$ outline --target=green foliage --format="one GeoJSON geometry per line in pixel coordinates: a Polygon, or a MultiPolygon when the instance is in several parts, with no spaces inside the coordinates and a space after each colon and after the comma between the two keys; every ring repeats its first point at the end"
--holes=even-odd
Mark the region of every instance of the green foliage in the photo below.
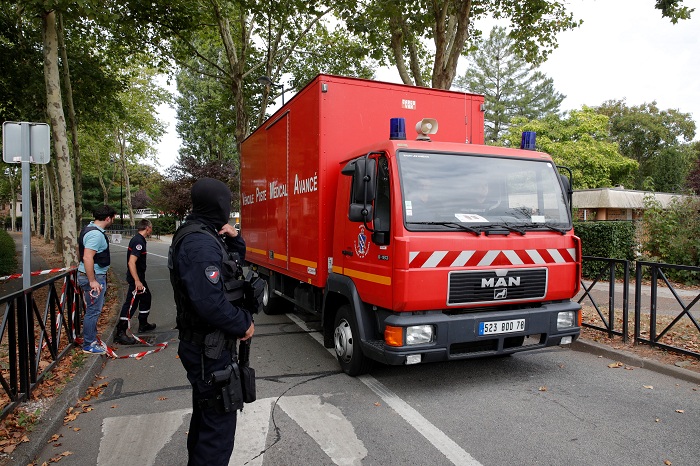
{"type": "Polygon", "coordinates": [[[616,144],[609,141],[608,134],[608,118],[585,106],[580,110],[571,111],[569,115],[563,118],[556,115],[549,115],[541,120],[527,121],[515,118],[509,130],[498,143],[502,145],[519,146],[522,131],[535,131],[537,135],[537,149],[550,154],[557,164],[569,167],[573,172],[574,189],[585,189],[630,184],[638,165],[635,161],[623,156],[618,152],[616,144]]]}
{"type": "MultiPolygon", "coordinates": [[[[645,210],[642,221],[643,235],[642,248],[644,260],[696,267],[700,266],[700,200],[691,197],[679,198],[674,199],[669,206],[663,207],[654,197],[648,196],[645,200],[645,210]]],[[[679,270],[669,270],[664,273],[671,279],[695,284],[700,277],[698,273],[679,270]]]]}
{"type": "Polygon", "coordinates": [[[695,161],[693,152],[687,145],[695,136],[696,126],[691,114],[681,112],[675,109],[661,110],[656,106],[656,102],[648,103],[637,106],[628,107],[624,100],[604,102],[596,111],[609,117],[609,128],[611,140],[618,143],[621,154],[639,162],[639,170],[635,178],[635,188],[643,190],[645,186],[653,186],[655,191],[670,192],[680,192],[695,161]]]}
{"type": "Polygon", "coordinates": [[[4,275],[16,273],[18,264],[17,263],[15,242],[7,231],[4,230],[0,230],[0,274],[4,275]]]}
{"type": "Polygon", "coordinates": [[[414,0],[369,0],[361,2],[354,0],[338,0],[334,3],[339,16],[349,30],[363,41],[374,53],[373,58],[379,59],[382,64],[390,63],[396,66],[404,83],[443,89],[449,89],[455,76],[458,58],[473,47],[474,34],[471,25],[479,19],[489,17],[508,21],[511,34],[526,60],[534,64],[543,62],[557,45],[556,37],[559,32],[576,28],[580,23],[566,10],[566,2],[557,0],[528,1],[514,0],[487,0],[468,2],[457,0],[444,0],[429,2],[414,0]]]}
{"type": "Polygon", "coordinates": [[[495,27],[491,32],[489,37],[470,57],[470,66],[465,74],[457,79],[455,85],[460,89],[485,96],[485,138],[489,143],[498,140],[502,132],[506,131],[514,117],[520,116],[529,120],[540,119],[549,114],[556,114],[565,96],[555,91],[552,78],[548,78],[520,56],[514,39],[507,35],[505,28],[495,27]]]}
{"type": "MultiPolygon", "coordinates": [[[[635,260],[636,238],[636,228],[634,223],[623,221],[589,221],[587,222],[574,222],[574,230],[576,235],[581,238],[583,255],[605,258],[631,260],[635,260]]],[[[583,277],[596,278],[604,265],[597,261],[583,261],[583,277]]],[[[617,271],[621,273],[622,269],[617,271]]]]}
{"type": "Polygon", "coordinates": [[[156,235],[165,235],[174,234],[176,230],[176,218],[173,216],[161,216],[161,217],[150,219],[152,223],[153,227],[153,233],[156,235]]]}

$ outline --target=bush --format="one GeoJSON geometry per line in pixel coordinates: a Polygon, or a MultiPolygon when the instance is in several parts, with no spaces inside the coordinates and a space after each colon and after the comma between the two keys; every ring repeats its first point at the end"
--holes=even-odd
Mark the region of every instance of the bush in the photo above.
{"type": "Polygon", "coordinates": [[[156,235],[165,235],[174,234],[176,230],[176,220],[174,216],[164,216],[152,219],[151,220],[153,227],[153,233],[156,235]]]}
{"type": "MultiPolygon", "coordinates": [[[[696,267],[700,266],[700,210],[700,202],[693,198],[678,198],[673,200],[669,206],[663,207],[652,197],[645,199],[646,208],[643,217],[642,229],[643,233],[642,249],[645,260],[670,264],[683,265],[696,267]]],[[[685,270],[678,270],[668,269],[663,272],[671,279],[689,284],[696,284],[700,278],[698,273],[685,270]]]]}
{"type": "MultiPolygon", "coordinates": [[[[582,255],[625,260],[635,260],[636,238],[636,227],[633,222],[621,221],[604,221],[592,222],[574,222],[574,232],[582,240],[582,255]]],[[[587,278],[594,278],[599,274],[602,264],[597,261],[584,261],[582,269],[583,276],[587,278]]],[[[617,273],[622,273],[622,269],[618,269],[617,273]]]]}
{"type": "Polygon", "coordinates": [[[16,273],[18,265],[17,263],[15,243],[14,241],[8,232],[4,230],[0,230],[0,275],[6,275],[16,273]]]}

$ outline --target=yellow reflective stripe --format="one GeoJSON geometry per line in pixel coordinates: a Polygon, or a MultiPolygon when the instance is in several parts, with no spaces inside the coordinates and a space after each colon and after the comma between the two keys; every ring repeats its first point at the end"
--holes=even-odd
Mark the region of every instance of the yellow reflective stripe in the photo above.
{"type": "Polygon", "coordinates": [[[246,247],[246,250],[253,253],[259,254],[265,256],[267,255],[266,251],[250,247],[246,247]]]}
{"type": "Polygon", "coordinates": [[[351,269],[345,268],[343,274],[350,277],[364,280],[383,285],[391,285],[391,277],[387,276],[373,274],[359,271],[351,269]]]}
{"type": "Polygon", "coordinates": [[[315,262],[310,261],[294,257],[290,258],[290,262],[308,267],[315,268],[317,267],[317,263],[315,262]]]}

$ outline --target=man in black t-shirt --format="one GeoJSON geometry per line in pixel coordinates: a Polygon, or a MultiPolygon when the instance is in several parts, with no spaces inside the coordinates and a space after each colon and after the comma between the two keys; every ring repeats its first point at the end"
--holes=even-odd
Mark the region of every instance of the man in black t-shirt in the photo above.
{"type": "Polygon", "coordinates": [[[128,345],[135,344],[137,340],[126,333],[129,325],[129,318],[133,316],[137,308],[139,317],[139,333],[155,330],[156,325],[148,322],[148,318],[150,311],[152,296],[145,279],[147,251],[147,238],[152,234],[152,223],[146,219],[142,219],[137,226],[138,232],[130,241],[127,252],[127,268],[126,277],[128,288],[125,301],[121,310],[115,342],[128,345]]]}

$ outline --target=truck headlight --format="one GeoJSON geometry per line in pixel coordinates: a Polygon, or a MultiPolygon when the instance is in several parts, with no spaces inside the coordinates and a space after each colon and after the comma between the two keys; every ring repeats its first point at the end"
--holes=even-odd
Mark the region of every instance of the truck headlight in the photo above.
{"type": "Polygon", "coordinates": [[[566,311],[564,312],[559,312],[557,316],[557,329],[560,330],[566,328],[574,327],[576,324],[576,311],[566,311]]]}
{"type": "Polygon", "coordinates": [[[434,338],[434,327],[431,325],[421,325],[417,326],[411,326],[406,328],[406,345],[414,345],[428,343],[432,342],[434,338]]]}

